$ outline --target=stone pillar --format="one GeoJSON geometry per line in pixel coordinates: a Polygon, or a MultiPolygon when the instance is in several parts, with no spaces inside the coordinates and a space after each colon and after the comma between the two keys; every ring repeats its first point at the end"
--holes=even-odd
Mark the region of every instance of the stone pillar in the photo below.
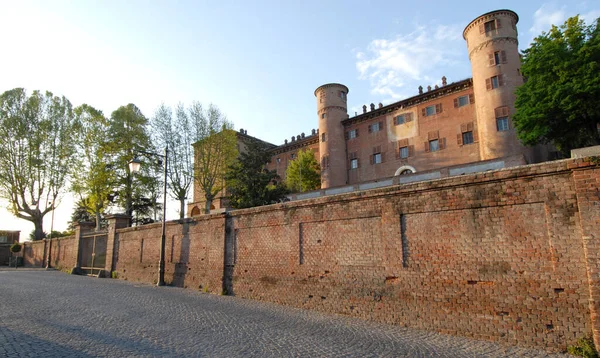
{"type": "Polygon", "coordinates": [[[105,270],[110,278],[115,268],[118,255],[118,235],[117,230],[123,228],[129,227],[130,216],[122,214],[115,214],[106,217],[108,224],[107,240],[106,257],[105,270]]]}
{"type": "Polygon", "coordinates": [[[90,231],[95,228],[95,223],[91,222],[79,222],[77,226],[75,228],[75,250],[77,254],[76,259],[76,267],[74,268],[79,268],[80,266],[80,260],[81,256],[80,249],[81,238],[82,234],[90,231]]]}
{"type": "MultiPolygon", "coordinates": [[[[600,166],[598,162],[599,156],[585,159],[589,161],[596,159],[596,164],[592,167],[582,168],[573,170],[573,178],[575,185],[581,229],[586,266],[589,291],[590,292],[589,305],[593,337],[596,348],[600,351],[600,166]]],[[[570,166],[576,168],[589,163],[578,161],[574,161],[570,166]]]]}

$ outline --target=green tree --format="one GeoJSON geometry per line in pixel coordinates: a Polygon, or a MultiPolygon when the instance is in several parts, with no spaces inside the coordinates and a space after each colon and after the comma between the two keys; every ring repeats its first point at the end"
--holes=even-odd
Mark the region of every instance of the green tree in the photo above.
{"type": "MultiPolygon", "coordinates": [[[[75,206],[72,213],[71,212],[71,217],[68,223],[67,231],[74,232],[77,225],[81,222],[94,222],[96,218],[95,215],[90,214],[88,208],[90,205],[87,198],[81,198],[75,202],[75,206]]],[[[109,199],[112,199],[112,195],[109,195],[109,199]]]]}
{"type": "Polygon", "coordinates": [[[191,110],[200,104],[195,103],[187,110],[181,103],[175,108],[175,117],[171,108],[163,104],[158,108],[151,122],[152,126],[152,133],[155,143],[162,147],[168,146],[169,150],[168,191],[171,197],[180,202],[179,214],[181,219],[185,217],[185,201],[188,197],[189,191],[193,181],[194,169],[194,155],[192,145],[199,140],[198,135],[199,118],[202,123],[203,113],[200,106],[196,111],[191,110]],[[197,112],[200,115],[192,115],[197,112]]]}
{"type": "Polygon", "coordinates": [[[109,197],[115,185],[116,178],[113,166],[109,164],[111,158],[108,149],[105,131],[109,123],[102,113],[89,105],[84,104],[74,109],[76,121],[78,150],[77,163],[73,168],[72,190],[80,197],[79,203],[85,204],[86,211],[95,216],[96,230],[99,230],[103,215],[110,202],[109,197]]]}
{"type": "Polygon", "coordinates": [[[161,180],[151,175],[159,165],[154,158],[149,158],[148,163],[142,166],[141,172],[136,176],[134,185],[134,177],[129,168],[128,163],[143,151],[150,152],[154,151],[147,129],[148,120],[133,103],[119,108],[111,114],[110,123],[107,133],[107,140],[106,147],[112,158],[111,162],[116,178],[117,203],[124,209],[126,215],[134,218],[134,200],[149,195],[148,186],[159,187],[155,182],[161,180]]]}
{"type": "Polygon", "coordinates": [[[286,186],[293,192],[301,192],[314,190],[320,188],[321,183],[320,170],[319,164],[315,158],[313,151],[309,149],[305,150],[298,151],[297,158],[291,161],[286,171],[286,186]]]}
{"type": "Polygon", "coordinates": [[[188,114],[190,118],[190,122],[194,123],[193,128],[195,132],[195,137],[199,140],[193,144],[195,157],[194,175],[196,182],[203,194],[205,199],[205,207],[204,212],[209,213],[213,201],[218,194],[223,190],[225,183],[225,177],[228,167],[235,161],[238,154],[237,149],[237,138],[236,133],[232,130],[233,126],[220,111],[216,106],[210,105],[206,112],[198,102],[194,102],[188,110],[188,114]]]}
{"type": "Polygon", "coordinates": [[[573,148],[600,144],[598,125],[600,121],[600,18],[592,25],[588,26],[577,16],[568,19],[561,27],[553,26],[549,32],[536,37],[530,47],[523,52],[521,71],[527,81],[517,89],[516,110],[513,120],[519,137],[524,144],[532,145],[539,142],[552,144],[566,155],[573,148]]]}
{"type": "Polygon", "coordinates": [[[43,218],[59,204],[60,195],[64,188],[74,158],[73,125],[74,121],[71,103],[64,97],[56,97],[50,92],[35,91],[28,97],[24,89],[17,88],[4,92],[0,97],[0,196],[9,202],[9,210],[17,217],[32,222],[35,229],[35,240],[43,239],[43,218]]]}
{"type": "Polygon", "coordinates": [[[246,208],[277,203],[285,200],[285,197],[288,192],[287,188],[279,182],[279,177],[275,171],[270,171],[265,168],[271,157],[268,151],[269,147],[263,142],[253,140],[248,143],[246,151],[240,154],[239,159],[230,166],[226,175],[227,185],[227,193],[229,197],[230,205],[234,208],[246,208]]]}

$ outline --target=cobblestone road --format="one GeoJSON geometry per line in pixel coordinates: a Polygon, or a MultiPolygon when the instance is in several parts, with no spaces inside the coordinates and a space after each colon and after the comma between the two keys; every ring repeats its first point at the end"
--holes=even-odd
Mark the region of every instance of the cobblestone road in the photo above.
{"type": "Polygon", "coordinates": [[[125,281],[74,276],[54,271],[0,270],[0,357],[122,357],[139,356],[170,357],[193,356],[222,357],[479,357],[537,357],[550,356],[543,352],[502,346],[491,343],[366,322],[352,318],[328,315],[242,299],[204,294],[196,291],[131,283],[125,281]]]}

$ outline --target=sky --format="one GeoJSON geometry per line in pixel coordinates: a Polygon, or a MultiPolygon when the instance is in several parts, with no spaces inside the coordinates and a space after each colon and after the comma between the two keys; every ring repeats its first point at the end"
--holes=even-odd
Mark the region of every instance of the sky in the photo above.
{"type": "MultiPolygon", "coordinates": [[[[380,103],[387,104],[416,95],[418,86],[439,85],[444,75],[450,83],[471,77],[470,64],[462,32],[467,24],[481,14],[498,9],[509,9],[518,13],[519,49],[526,49],[534,37],[578,13],[589,24],[600,15],[600,3],[592,1],[546,1],[528,0],[487,2],[466,0],[460,2],[442,1],[378,1],[326,0],[220,1],[88,0],[59,1],[0,0],[0,93],[19,86],[29,90],[47,90],[67,97],[74,106],[86,103],[102,111],[108,116],[121,105],[135,103],[149,119],[161,103],[173,106],[197,101],[218,106],[237,129],[245,129],[251,135],[277,145],[303,132],[307,134],[318,125],[314,90],[322,84],[337,82],[348,86],[348,114],[361,113],[363,104],[380,103]]],[[[28,237],[34,225],[8,214],[6,202],[0,201],[0,230],[21,230],[21,240],[28,237]]],[[[73,197],[67,194],[55,212],[54,229],[65,230],[73,206],[73,197]]],[[[167,219],[177,219],[176,202],[169,202],[167,219]]],[[[52,218],[47,214],[43,229],[49,232],[52,218]]]]}

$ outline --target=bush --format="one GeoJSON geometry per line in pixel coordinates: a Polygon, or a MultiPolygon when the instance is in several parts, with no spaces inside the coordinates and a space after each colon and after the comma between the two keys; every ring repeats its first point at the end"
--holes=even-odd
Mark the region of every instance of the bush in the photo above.
{"type": "Polygon", "coordinates": [[[580,338],[576,343],[576,344],[567,348],[568,353],[572,355],[584,357],[589,358],[597,358],[598,354],[595,347],[593,339],[591,334],[587,336],[580,338]]]}
{"type": "Polygon", "coordinates": [[[21,251],[22,247],[22,246],[19,242],[15,243],[10,247],[10,251],[13,253],[19,253],[21,251]]]}

